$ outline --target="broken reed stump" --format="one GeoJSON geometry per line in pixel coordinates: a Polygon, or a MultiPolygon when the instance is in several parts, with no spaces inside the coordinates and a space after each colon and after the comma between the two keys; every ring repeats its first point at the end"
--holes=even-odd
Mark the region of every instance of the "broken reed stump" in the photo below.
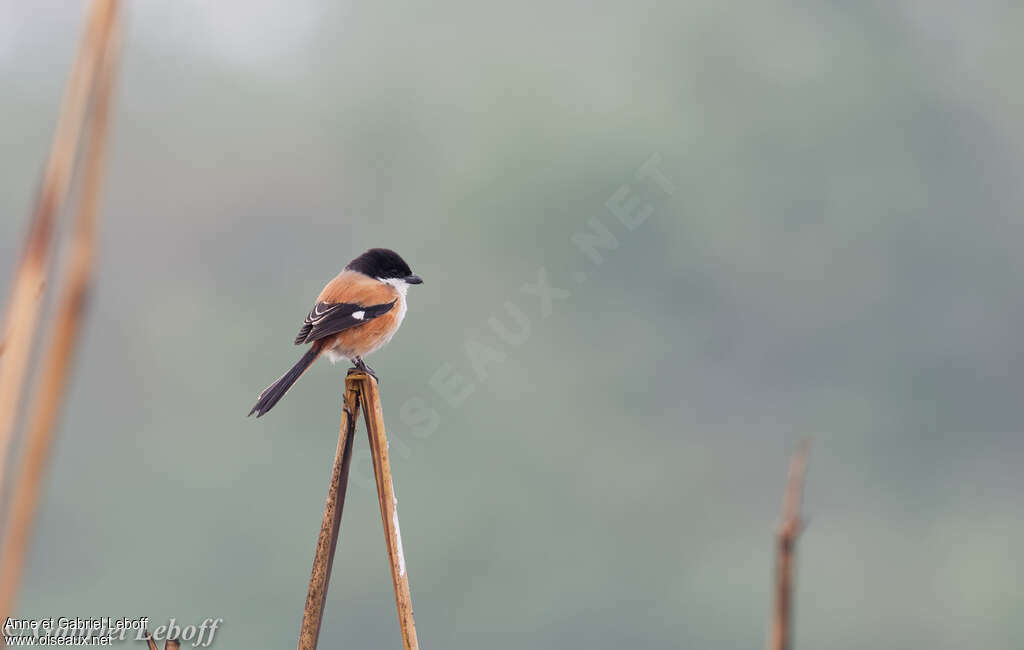
{"type": "Polygon", "coordinates": [[[318,642],[333,561],[338,538],[348,479],[358,411],[362,408],[367,429],[384,530],[404,650],[418,650],[409,585],[401,539],[384,425],[377,383],[375,379],[363,372],[351,369],[347,377],[339,439],[320,531],[317,542],[298,644],[298,650],[316,650],[318,642]]]}
{"type": "MultiPolygon", "coordinates": [[[[174,638],[165,640],[164,650],[180,650],[180,642],[174,638]]],[[[145,632],[145,638],[147,642],[148,650],[159,650],[158,646],[150,633],[147,629],[145,632]]]]}
{"type": "Polygon", "coordinates": [[[792,643],[792,626],[793,610],[792,599],[795,558],[795,546],[803,525],[800,514],[804,482],[811,442],[805,438],[800,444],[791,459],[782,510],[782,517],[776,536],[775,597],[771,631],[768,643],[768,650],[790,650],[792,643]]]}

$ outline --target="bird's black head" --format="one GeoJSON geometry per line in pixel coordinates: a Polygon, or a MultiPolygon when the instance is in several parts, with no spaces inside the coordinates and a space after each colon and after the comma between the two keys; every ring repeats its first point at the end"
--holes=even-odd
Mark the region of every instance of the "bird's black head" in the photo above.
{"type": "Polygon", "coordinates": [[[398,254],[391,250],[382,248],[374,248],[367,251],[353,260],[346,266],[346,270],[356,271],[377,279],[386,280],[402,280],[409,284],[422,284],[422,279],[413,274],[409,266],[398,254]]]}

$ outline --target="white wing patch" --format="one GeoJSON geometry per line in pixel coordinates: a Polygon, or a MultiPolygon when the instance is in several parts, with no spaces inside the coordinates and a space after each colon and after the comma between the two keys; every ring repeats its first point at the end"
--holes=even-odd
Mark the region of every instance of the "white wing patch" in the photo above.
{"type": "Polygon", "coordinates": [[[365,316],[365,311],[360,310],[360,311],[353,312],[351,315],[353,319],[359,320],[363,320],[365,316]]]}

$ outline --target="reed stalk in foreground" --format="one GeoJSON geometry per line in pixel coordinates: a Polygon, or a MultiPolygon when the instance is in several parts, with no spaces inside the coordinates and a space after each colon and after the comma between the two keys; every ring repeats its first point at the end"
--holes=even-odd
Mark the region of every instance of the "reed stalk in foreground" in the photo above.
{"type": "MultiPolygon", "coordinates": [[[[98,14],[105,27],[95,86],[93,115],[88,132],[80,201],[74,222],[70,251],[56,313],[43,356],[43,365],[27,414],[25,450],[17,480],[13,487],[12,498],[0,548],[0,622],[11,613],[26,554],[29,536],[52,443],[52,432],[62,403],[92,281],[95,253],[98,203],[105,165],[107,132],[118,48],[115,3],[99,0],[93,6],[92,28],[98,14]]],[[[11,345],[7,354],[16,353],[11,345]]]]}
{"type": "Polygon", "coordinates": [[[783,501],[782,518],[777,533],[775,580],[775,596],[772,626],[768,644],[768,650],[790,650],[792,642],[792,599],[796,541],[801,531],[802,523],[800,513],[804,482],[811,441],[804,439],[794,453],[790,464],[786,489],[783,501]]]}
{"type": "Polygon", "coordinates": [[[8,455],[25,387],[35,336],[38,331],[42,295],[52,251],[56,217],[62,206],[69,186],[88,105],[114,23],[117,4],[115,0],[95,0],[92,5],[76,58],[73,63],[48,160],[40,185],[29,230],[18,266],[14,274],[3,326],[4,353],[0,358],[0,504],[3,500],[8,455]]]}
{"type": "Polygon", "coordinates": [[[363,372],[352,369],[347,376],[343,416],[332,476],[317,544],[297,650],[316,650],[344,501],[358,413],[362,407],[369,438],[383,524],[404,650],[419,650],[412,609],[409,585],[401,539],[381,406],[376,380],[363,372]]]}

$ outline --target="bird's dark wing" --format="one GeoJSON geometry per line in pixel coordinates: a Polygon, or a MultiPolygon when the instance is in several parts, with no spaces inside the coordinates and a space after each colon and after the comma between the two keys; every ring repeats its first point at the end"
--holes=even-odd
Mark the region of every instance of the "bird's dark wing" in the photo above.
{"type": "Polygon", "coordinates": [[[317,302],[307,317],[295,340],[296,345],[312,342],[348,329],[369,321],[386,313],[392,309],[396,301],[388,303],[366,306],[353,303],[337,303],[317,302]]]}

